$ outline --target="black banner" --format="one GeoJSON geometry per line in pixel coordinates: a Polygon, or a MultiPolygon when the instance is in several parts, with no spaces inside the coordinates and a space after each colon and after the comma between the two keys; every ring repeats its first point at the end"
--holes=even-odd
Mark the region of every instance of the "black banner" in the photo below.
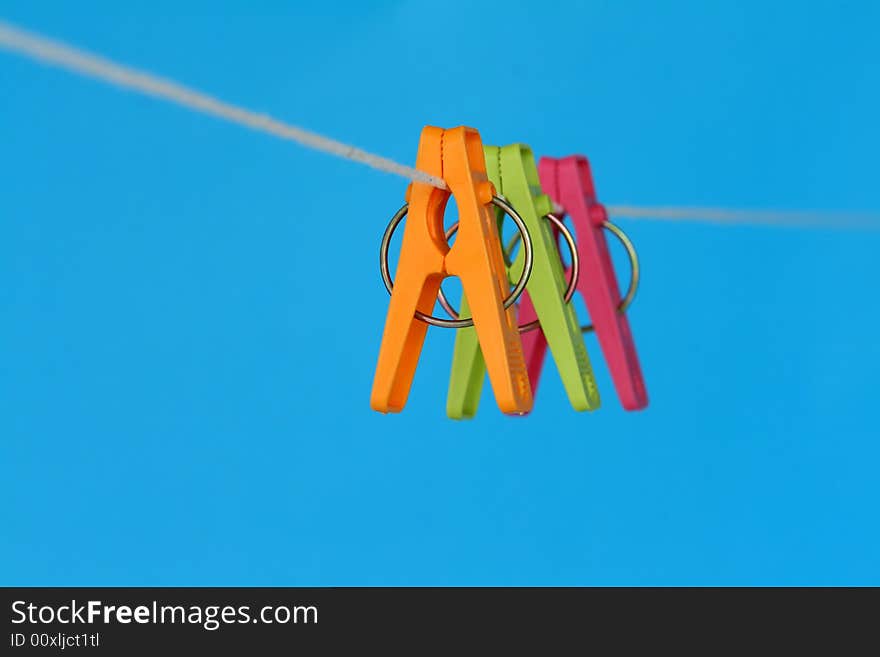
{"type": "Polygon", "coordinates": [[[29,652],[73,654],[254,654],[304,651],[308,654],[334,654],[343,650],[366,654],[389,649],[417,654],[438,649],[465,655],[481,649],[493,655],[503,649],[544,654],[580,654],[609,646],[638,649],[693,645],[714,651],[724,647],[787,647],[805,640],[815,649],[824,640],[835,647],[862,634],[876,645],[877,591],[873,590],[635,589],[451,588],[2,588],[5,624],[2,655],[29,652]]]}

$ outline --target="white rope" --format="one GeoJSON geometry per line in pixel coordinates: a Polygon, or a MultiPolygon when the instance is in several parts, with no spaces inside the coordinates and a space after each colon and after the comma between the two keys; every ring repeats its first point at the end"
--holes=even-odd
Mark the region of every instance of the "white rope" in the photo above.
{"type": "MultiPolygon", "coordinates": [[[[442,189],[447,188],[443,180],[416,169],[347,144],[226,102],[178,83],[120,64],[46,37],[32,33],[0,20],[0,49],[136,92],[162,99],[194,111],[226,120],[323,152],[411,180],[430,184],[442,189]]],[[[880,228],[880,213],[759,211],[712,208],[607,206],[608,214],[613,217],[688,220],[743,224],[808,225],[841,227],[880,228]]]]}
{"type": "Polygon", "coordinates": [[[192,110],[232,122],[342,158],[362,163],[382,171],[398,175],[411,180],[427,183],[443,189],[447,188],[444,181],[431,175],[344,143],[222,101],[209,95],[143,71],[121,65],[101,57],[42,36],[31,33],[0,20],[0,48],[89,77],[150,96],[157,97],[192,110]]]}
{"type": "Polygon", "coordinates": [[[683,221],[696,221],[725,224],[754,224],[784,226],[849,228],[854,229],[880,229],[880,214],[871,212],[849,211],[819,211],[755,210],[695,207],[659,207],[617,205],[606,208],[609,215],[626,218],[683,221]]]}

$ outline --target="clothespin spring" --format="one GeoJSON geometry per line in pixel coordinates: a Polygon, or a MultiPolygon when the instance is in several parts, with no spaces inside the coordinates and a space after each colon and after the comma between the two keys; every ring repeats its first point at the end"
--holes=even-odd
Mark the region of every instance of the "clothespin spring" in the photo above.
{"type": "MultiPolygon", "coordinates": [[[[625,232],[618,226],[610,221],[606,220],[601,224],[604,228],[613,234],[624,247],[627,253],[630,263],[631,274],[630,281],[627,291],[617,308],[618,313],[623,314],[631,305],[636,295],[640,280],[640,265],[638,255],[634,245],[625,232]]],[[[586,333],[594,331],[593,323],[581,326],[581,332],[586,333]]]]}
{"type": "MultiPolygon", "coordinates": [[[[531,237],[523,219],[507,201],[496,195],[491,202],[511,217],[518,229],[518,238],[523,241],[524,255],[523,271],[516,285],[504,301],[503,307],[507,309],[514,305],[525,289],[533,267],[533,249],[531,237]]],[[[380,272],[387,291],[391,296],[394,285],[389,266],[388,253],[391,240],[396,229],[407,215],[409,204],[405,203],[395,214],[391,219],[383,235],[380,247],[380,272]]],[[[424,314],[417,310],[413,315],[419,320],[434,326],[445,328],[465,328],[474,326],[473,318],[459,319],[458,314],[449,313],[456,319],[446,319],[424,314]]],[[[440,291],[443,307],[449,311],[448,304],[440,291]]],[[[447,231],[447,239],[453,234],[447,231]]]]}

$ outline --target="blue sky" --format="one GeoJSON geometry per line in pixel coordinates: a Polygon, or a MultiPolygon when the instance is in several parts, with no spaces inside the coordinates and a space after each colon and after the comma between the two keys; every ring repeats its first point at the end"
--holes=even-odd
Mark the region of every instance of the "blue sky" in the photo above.
{"type": "MultiPolygon", "coordinates": [[[[588,343],[603,395],[603,408],[589,415],[572,412],[554,370],[545,373],[534,413],[524,420],[501,417],[487,390],[476,421],[455,424],[443,416],[453,335],[431,330],[405,413],[384,417],[369,410],[369,392],[388,299],[375,266],[380,233],[404,195],[402,180],[0,53],[0,496],[0,583],[42,585],[653,584],[879,584],[878,464],[876,255],[880,232],[622,221],[643,258],[643,284],[630,316],[652,401],[648,411],[631,415],[619,407],[594,337],[588,343]]],[[[422,3],[150,3],[5,1],[0,17],[390,157],[412,163],[422,125],[473,125],[488,144],[526,142],[540,155],[587,154],[606,203],[876,211],[876,153],[880,144],[880,47],[873,32],[880,13],[876,3],[756,2],[422,3]]]]}

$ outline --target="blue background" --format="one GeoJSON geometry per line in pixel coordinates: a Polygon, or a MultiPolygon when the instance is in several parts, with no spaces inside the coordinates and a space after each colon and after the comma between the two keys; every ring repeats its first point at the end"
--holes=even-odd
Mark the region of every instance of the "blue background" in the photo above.
{"type": "MultiPolygon", "coordinates": [[[[627,415],[619,406],[594,337],[588,338],[605,405],[592,415],[572,412],[550,362],[532,416],[520,421],[500,415],[487,388],[477,420],[454,424],[443,415],[453,335],[431,330],[405,413],[384,417],[369,410],[368,398],[387,302],[376,267],[378,240],[406,185],[401,180],[0,52],[0,583],[23,585],[660,584],[880,584],[878,442],[876,257],[880,232],[623,220],[641,252],[645,279],[631,317],[652,399],[648,411],[627,415]]],[[[540,155],[589,154],[602,198],[608,203],[877,210],[880,85],[877,3],[762,2],[418,3],[212,3],[5,0],[0,17],[405,162],[412,162],[422,125],[476,125],[487,143],[529,142],[540,155]]]]}

